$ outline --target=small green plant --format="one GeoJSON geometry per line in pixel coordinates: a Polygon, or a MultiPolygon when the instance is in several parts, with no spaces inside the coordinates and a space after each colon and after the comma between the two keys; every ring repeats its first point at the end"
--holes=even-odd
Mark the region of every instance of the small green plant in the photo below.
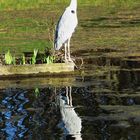
{"type": "Polygon", "coordinates": [[[54,62],[55,58],[54,56],[47,56],[49,57],[44,57],[44,62],[48,64],[50,64],[54,62]]]}
{"type": "Polygon", "coordinates": [[[34,49],[34,51],[33,55],[31,59],[31,64],[35,64],[36,63],[36,59],[38,51],[38,49],[34,49]]]}
{"type": "Polygon", "coordinates": [[[5,64],[13,64],[13,61],[15,61],[15,57],[14,60],[11,54],[10,50],[8,50],[5,54],[5,64]]]}
{"type": "Polygon", "coordinates": [[[26,64],[25,55],[23,53],[22,58],[22,64],[26,64]]]}

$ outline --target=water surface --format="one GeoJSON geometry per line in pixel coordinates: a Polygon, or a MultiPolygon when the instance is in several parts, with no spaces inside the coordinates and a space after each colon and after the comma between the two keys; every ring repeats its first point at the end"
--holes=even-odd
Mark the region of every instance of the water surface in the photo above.
{"type": "Polygon", "coordinates": [[[1,86],[0,103],[0,118],[1,124],[0,126],[1,130],[0,135],[1,139],[9,139],[9,140],[22,138],[27,139],[72,139],[73,136],[76,140],[83,139],[117,139],[129,139],[136,140],[140,139],[139,130],[140,132],[140,113],[139,109],[140,105],[140,100],[139,96],[140,92],[140,84],[139,61],[136,60],[116,58],[109,58],[105,57],[93,58],[88,54],[82,53],[84,59],[85,57],[85,62],[80,71],[80,72],[70,77],[64,78],[54,77],[53,79],[48,77],[38,79],[38,82],[36,78],[11,80],[11,84],[5,86],[1,86]],[[29,84],[25,85],[28,80],[31,86],[29,84]],[[60,78],[62,84],[58,82],[60,78]]]}

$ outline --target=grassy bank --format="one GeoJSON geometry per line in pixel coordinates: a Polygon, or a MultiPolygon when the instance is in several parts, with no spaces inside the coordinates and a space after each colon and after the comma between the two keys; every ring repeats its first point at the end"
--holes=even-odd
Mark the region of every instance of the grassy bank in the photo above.
{"type": "MultiPolygon", "coordinates": [[[[65,4],[63,3],[68,4],[70,0],[26,0],[22,1],[18,0],[0,0],[0,10],[23,10],[37,8],[44,8],[48,6],[49,5],[63,4],[65,4]]],[[[121,7],[119,6],[123,7],[127,7],[131,8],[135,6],[138,6],[140,2],[138,1],[140,0],[105,0],[107,1],[103,0],[78,0],[79,5],[85,5],[102,6],[112,6],[110,7],[114,6],[121,7]]]]}
{"type": "MultiPolygon", "coordinates": [[[[140,20],[139,11],[139,0],[133,0],[133,2],[130,0],[106,0],[106,4],[103,0],[86,0],[86,2],[83,0],[78,0],[79,4],[78,9],[78,15],[79,23],[78,27],[75,32],[71,42],[72,48],[79,49],[84,49],[85,47],[91,49],[94,45],[94,48],[110,48],[114,47],[118,49],[124,48],[124,49],[133,47],[134,48],[139,48],[139,37],[140,25],[139,18],[140,20]]],[[[53,41],[54,29],[57,22],[60,16],[69,2],[69,0],[51,0],[51,2],[46,0],[27,0],[23,1],[13,0],[0,0],[0,53],[5,53],[8,49],[15,53],[21,53],[26,51],[32,51],[36,48],[42,51],[47,48],[51,48],[53,45],[53,41]]]]}

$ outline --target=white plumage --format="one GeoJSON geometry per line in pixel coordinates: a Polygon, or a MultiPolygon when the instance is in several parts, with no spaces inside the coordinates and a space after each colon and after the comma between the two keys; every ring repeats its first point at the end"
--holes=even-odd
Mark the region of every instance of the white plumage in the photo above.
{"type": "Polygon", "coordinates": [[[69,6],[70,7],[67,7],[63,14],[60,18],[57,25],[56,29],[55,36],[54,44],[55,50],[59,50],[64,44],[65,50],[65,59],[66,63],[68,61],[72,61],[70,57],[70,40],[72,35],[75,30],[76,27],[78,23],[77,14],[77,0],[71,0],[71,2],[69,6]]]}

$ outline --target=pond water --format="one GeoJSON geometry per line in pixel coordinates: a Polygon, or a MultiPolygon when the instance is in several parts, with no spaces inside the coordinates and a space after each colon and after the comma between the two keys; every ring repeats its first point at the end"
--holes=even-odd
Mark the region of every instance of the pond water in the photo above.
{"type": "MultiPolygon", "coordinates": [[[[139,67],[140,63],[136,57],[129,58],[125,59],[120,57],[115,58],[105,57],[97,57],[93,58],[93,52],[88,53],[80,52],[81,57],[83,58],[83,65],[81,66],[81,70],[76,70],[74,75],[65,77],[61,76],[54,77],[22,78],[21,79],[1,80],[0,93],[0,138],[9,140],[18,139],[56,139],[99,140],[106,140],[111,139],[116,140],[120,139],[135,140],[140,140],[140,109],[139,111],[140,103],[140,75],[139,67]]],[[[102,53],[106,53],[104,49],[102,53]]],[[[79,52],[74,52],[78,54],[79,52]]]]}

